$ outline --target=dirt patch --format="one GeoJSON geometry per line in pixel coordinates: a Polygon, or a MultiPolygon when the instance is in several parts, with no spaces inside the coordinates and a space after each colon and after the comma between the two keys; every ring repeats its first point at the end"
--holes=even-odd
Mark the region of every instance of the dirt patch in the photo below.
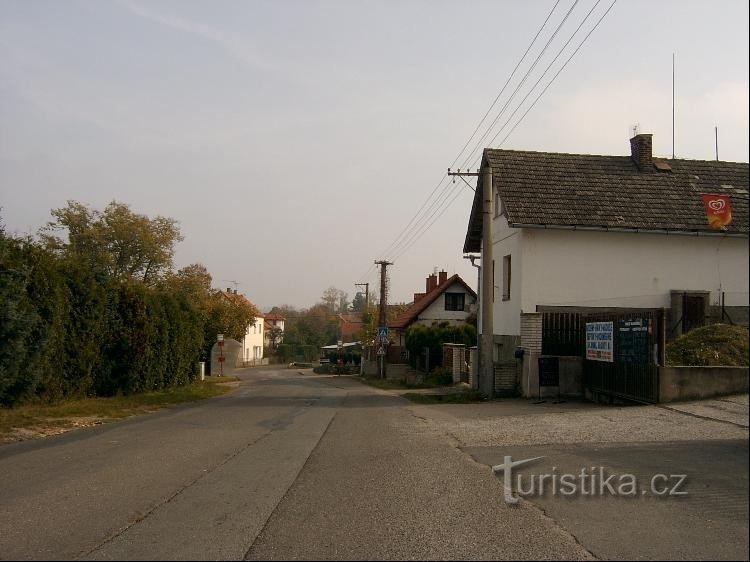
{"type": "Polygon", "coordinates": [[[113,420],[94,416],[83,416],[81,417],[47,419],[38,424],[31,427],[21,428],[12,428],[10,432],[0,436],[0,443],[9,443],[58,435],[76,429],[102,424],[113,420]]]}

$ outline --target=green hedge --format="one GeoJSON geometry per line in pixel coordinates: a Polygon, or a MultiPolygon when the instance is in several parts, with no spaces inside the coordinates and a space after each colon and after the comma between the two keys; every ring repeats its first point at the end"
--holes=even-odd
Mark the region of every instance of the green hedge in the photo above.
{"type": "Polygon", "coordinates": [[[429,326],[421,324],[414,324],[407,329],[405,336],[405,345],[408,350],[412,367],[416,366],[417,357],[424,353],[425,348],[429,348],[430,362],[430,368],[439,367],[442,361],[442,344],[447,343],[463,344],[469,347],[476,345],[477,332],[475,328],[468,324],[451,324],[443,320],[442,322],[434,322],[429,326]]]}
{"type": "Polygon", "coordinates": [[[194,379],[204,337],[202,316],[186,298],[157,287],[148,287],[136,281],[114,281],[94,264],[81,259],[60,256],[26,239],[11,238],[0,231],[0,405],[9,406],[32,400],[54,401],[69,396],[113,395],[159,389],[188,383],[194,379]]]}

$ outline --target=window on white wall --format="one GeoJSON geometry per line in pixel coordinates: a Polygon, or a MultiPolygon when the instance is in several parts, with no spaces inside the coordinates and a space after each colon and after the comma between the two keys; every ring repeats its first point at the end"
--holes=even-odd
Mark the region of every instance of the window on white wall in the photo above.
{"type": "Polygon", "coordinates": [[[503,300],[510,300],[511,280],[511,255],[507,255],[503,257],[503,300]]]}

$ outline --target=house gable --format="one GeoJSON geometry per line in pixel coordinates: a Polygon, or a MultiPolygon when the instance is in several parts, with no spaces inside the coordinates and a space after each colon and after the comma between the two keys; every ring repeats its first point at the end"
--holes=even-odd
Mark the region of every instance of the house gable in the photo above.
{"type": "MultiPolygon", "coordinates": [[[[444,319],[458,319],[449,314],[450,318],[440,318],[440,316],[446,316],[440,311],[442,307],[444,313],[444,294],[454,289],[458,292],[462,290],[467,295],[466,300],[469,301],[476,299],[476,294],[463,280],[459,275],[455,274],[421,297],[415,302],[400,316],[393,321],[389,323],[389,327],[396,329],[404,330],[413,323],[419,320],[427,320],[431,318],[435,320],[444,319]]],[[[462,319],[465,319],[470,302],[465,302],[465,310],[461,313],[462,319]]]]}

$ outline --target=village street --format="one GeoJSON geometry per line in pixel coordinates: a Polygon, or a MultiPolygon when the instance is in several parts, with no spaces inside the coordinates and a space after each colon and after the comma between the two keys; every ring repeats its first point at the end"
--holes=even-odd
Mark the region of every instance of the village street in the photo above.
{"type": "Polygon", "coordinates": [[[0,447],[0,559],[437,559],[748,558],[748,445],[747,396],[734,396],[697,405],[618,407],[582,403],[532,404],[525,400],[502,400],[479,404],[415,405],[391,391],[374,390],[352,377],[314,375],[309,369],[243,369],[239,386],[229,395],[115,423],[0,447]],[[512,506],[504,500],[503,477],[490,469],[509,455],[515,460],[544,457],[527,469],[577,473],[587,467],[603,467],[615,474],[633,473],[645,482],[656,473],[688,475],[678,497],[554,497],[529,497],[512,506]]]}

